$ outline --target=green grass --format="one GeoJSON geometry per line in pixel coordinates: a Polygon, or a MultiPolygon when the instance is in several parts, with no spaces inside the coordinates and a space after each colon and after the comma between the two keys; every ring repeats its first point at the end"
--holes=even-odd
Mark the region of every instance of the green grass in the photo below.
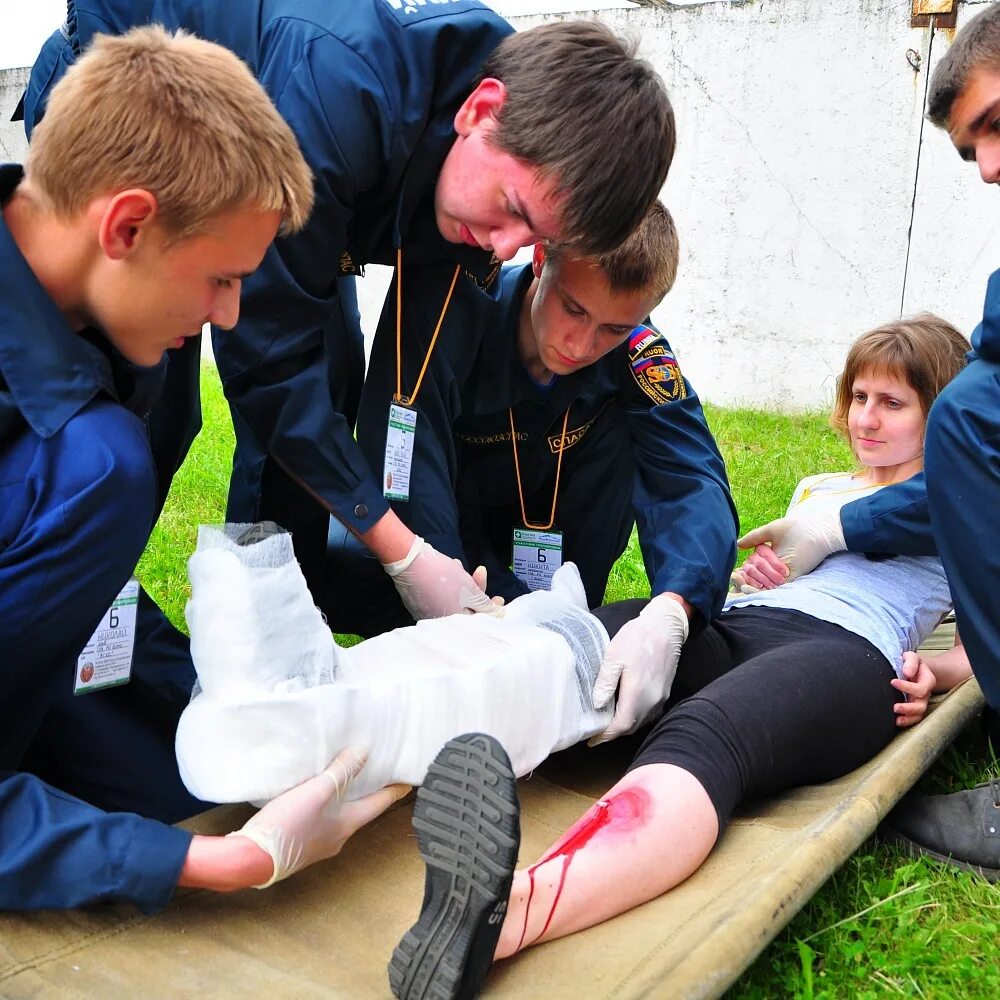
{"type": "MultiPolygon", "coordinates": [[[[913,862],[883,844],[868,843],[821,889],[729,991],[731,998],[879,998],[901,995],[945,1000],[1000,997],[1000,892],[976,878],[925,862],[913,862]]],[[[787,416],[778,413],[710,407],[707,414],[725,458],[744,530],[783,514],[794,484],[806,474],[850,468],[848,447],[828,428],[824,415],[787,416]]],[[[175,623],[183,628],[183,607],[188,595],[185,563],[195,544],[197,524],[223,520],[233,439],[228,413],[214,369],[205,369],[202,382],[205,429],[175,480],[167,505],[139,567],[139,577],[175,623]]],[[[967,787],[985,778],[990,766],[974,726],[969,729],[922,780],[921,786],[932,792],[967,787]]],[[[649,593],[635,536],[612,572],[607,601],[649,593]]]]}

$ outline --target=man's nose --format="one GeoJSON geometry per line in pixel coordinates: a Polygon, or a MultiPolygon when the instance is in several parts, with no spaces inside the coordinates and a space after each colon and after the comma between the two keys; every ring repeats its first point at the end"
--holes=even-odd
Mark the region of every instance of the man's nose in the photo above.
{"type": "Polygon", "coordinates": [[[975,153],[982,180],[986,183],[993,184],[1000,182],[1000,143],[993,142],[980,146],[975,153]]]}
{"type": "Polygon", "coordinates": [[[495,230],[491,233],[491,241],[494,253],[501,260],[506,261],[511,259],[521,247],[533,245],[537,240],[536,236],[526,222],[521,221],[495,230]]]}
{"type": "Polygon", "coordinates": [[[240,282],[234,282],[232,287],[221,289],[216,297],[209,320],[213,325],[222,329],[232,329],[238,322],[240,302],[240,282]]]}

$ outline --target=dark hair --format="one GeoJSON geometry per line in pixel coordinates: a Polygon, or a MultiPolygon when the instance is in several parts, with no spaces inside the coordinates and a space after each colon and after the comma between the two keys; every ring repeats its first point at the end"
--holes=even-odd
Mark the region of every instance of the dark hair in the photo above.
{"type": "Polygon", "coordinates": [[[496,78],[505,84],[506,96],[492,140],[501,150],[538,168],[564,198],[562,243],[572,244],[577,253],[594,256],[614,249],[635,229],[657,196],[665,180],[675,150],[675,117],[664,84],[649,63],[636,57],[635,48],[597,21],[573,20],[546,24],[506,37],[486,62],[481,78],[496,78]]]}
{"type": "Polygon", "coordinates": [[[932,78],[928,96],[927,117],[936,127],[948,128],[952,106],[967,84],[970,76],[974,70],[985,64],[1000,71],[1000,4],[992,4],[972,18],[957,34],[949,50],[937,65],[932,78]]]}
{"type": "Polygon", "coordinates": [[[886,372],[902,379],[917,393],[925,418],[938,394],[964,366],[970,344],[956,328],[944,320],[930,313],[921,313],[911,318],[887,323],[864,334],[855,341],[849,350],[843,373],[838,377],[835,400],[830,419],[830,425],[850,441],[848,418],[855,380],[864,371],[886,372]]]}
{"type": "MultiPolygon", "coordinates": [[[[603,272],[613,293],[645,293],[659,301],[668,293],[675,281],[679,259],[679,239],[672,215],[660,201],[655,201],[638,226],[624,242],[614,250],[591,259],[603,272]]],[[[565,255],[576,256],[571,249],[550,243],[546,248],[546,265],[556,263],[565,255]]]]}

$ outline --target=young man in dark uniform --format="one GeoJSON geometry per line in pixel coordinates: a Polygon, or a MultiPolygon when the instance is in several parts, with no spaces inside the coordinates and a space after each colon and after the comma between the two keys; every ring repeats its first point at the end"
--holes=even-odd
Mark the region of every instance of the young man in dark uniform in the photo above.
{"type": "MultiPolygon", "coordinates": [[[[894,554],[940,554],[951,586],[960,636],[985,697],[984,727],[996,751],[1000,749],[1000,620],[996,601],[1000,588],[1000,272],[995,272],[988,281],[982,321],[973,334],[969,364],[939,396],[929,414],[925,445],[925,474],[844,507],[838,519],[781,519],[740,540],[745,547],[774,543],[773,553],[750,582],[767,587],[806,571],[837,549],[894,554]]],[[[947,132],[963,160],[977,162],[984,183],[1000,184],[1000,138],[996,128],[1000,112],[1000,4],[992,4],[965,25],[934,72],[928,97],[928,119],[947,132]]],[[[994,780],[970,790],[942,796],[911,796],[887,820],[887,829],[919,851],[975,869],[994,881],[1000,879],[1000,788],[994,780]]]]}
{"type": "MultiPolygon", "coordinates": [[[[706,621],[720,610],[735,554],[736,519],[723,463],[697,398],[665,337],[648,324],[647,315],[673,284],[678,262],[678,238],[668,212],[657,202],[630,238],[617,250],[597,258],[578,257],[565,249],[537,244],[531,264],[502,269],[498,303],[483,303],[468,280],[448,267],[398,274],[377,333],[361,405],[357,437],[373,467],[385,469],[385,490],[395,510],[414,532],[470,568],[486,566],[490,590],[508,599],[544,586],[563,560],[578,564],[591,606],[601,604],[611,566],[624,550],[635,523],[654,600],[622,633],[639,632],[656,647],[657,664],[647,664],[637,648],[624,655],[625,671],[651,671],[640,692],[627,693],[635,677],[623,683],[618,712],[607,738],[634,728],[661,699],[670,657],[663,644],[687,633],[689,618],[706,621]],[[401,468],[387,417],[399,384],[416,418],[408,485],[401,485],[401,468]],[[403,306],[398,334],[392,293],[401,283],[403,306]]],[[[614,692],[619,676],[604,673],[605,701],[614,692]]],[[[380,605],[390,617],[393,596],[383,584],[380,605]]]]}
{"type": "MultiPolygon", "coordinates": [[[[489,8],[473,0],[341,0],[69,0],[67,23],[47,43],[34,68],[24,107],[29,124],[41,119],[47,90],[97,31],[114,33],[148,21],[186,29],[226,46],[247,62],[292,127],[316,178],[316,209],[305,231],[271,251],[243,291],[243,318],[233,334],[215,343],[216,358],[233,411],[238,443],[227,519],[276,521],[293,533],[298,557],[313,591],[320,591],[330,513],[388,568],[414,618],[492,608],[485,595],[453,560],[417,541],[390,510],[353,439],[354,411],[363,373],[359,336],[338,300],[338,278],[358,272],[368,262],[395,264],[397,251],[413,262],[453,261],[468,271],[488,296],[498,260],[543,237],[578,242],[589,251],[607,251],[632,230],[661,187],[674,149],[673,115],[661,81],[607,30],[592,22],[560,22],[518,34],[489,8]]],[[[199,424],[197,343],[171,359],[169,404],[151,417],[151,430],[168,462],[176,468],[199,424]]]]}
{"type": "Polygon", "coordinates": [[[173,747],[177,718],[191,695],[175,675],[164,671],[136,635],[134,571],[167,490],[145,422],[163,382],[165,351],[197,337],[205,321],[227,330],[238,321],[240,282],[258,265],[281,224],[291,232],[304,226],[312,201],[312,179],[290,130],[244,65],[221,46],[147,27],[116,38],[100,38],[53,91],[49,114],[36,132],[26,167],[0,166],[0,675],[0,909],[62,908],[103,900],[130,901],[149,912],[165,905],[178,884],[224,889],[268,883],[335,851],[351,832],[399,796],[393,788],[361,805],[333,807],[363,762],[354,754],[342,755],[327,771],[265,807],[237,837],[200,837],[166,825],[202,809],[180,783],[173,747]]]}

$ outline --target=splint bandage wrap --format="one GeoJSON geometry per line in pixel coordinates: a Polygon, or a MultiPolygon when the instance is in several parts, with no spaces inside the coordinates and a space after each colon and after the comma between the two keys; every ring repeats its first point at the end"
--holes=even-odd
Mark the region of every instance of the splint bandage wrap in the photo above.
{"type": "Polygon", "coordinates": [[[288,544],[286,565],[247,566],[241,548],[229,552],[241,569],[216,556],[217,540],[211,540],[208,560],[200,548],[191,561],[192,598],[187,611],[200,686],[177,726],[176,749],[181,776],[191,793],[210,802],[264,801],[321,771],[346,746],[367,747],[370,760],[349,791],[352,799],[394,782],[418,784],[445,740],[468,731],[488,732],[502,742],[518,775],[527,773],[552,752],[602,730],[611,716],[590,706],[590,689],[608,639],[602,625],[577,605],[571,578],[579,579],[574,566],[563,567],[571,581],[568,592],[537,593],[512,601],[501,620],[487,615],[457,615],[398,629],[348,649],[337,648],[313,602],[288,544]],[[297,627],[286,631],[282,618],[263,611],[277,606],[297,627]],[[292,601],[289,581],[297,576],[298,599],[292,601]],[[267,597],[272,586],[280,590],[280,600],[267,597]],[[220,630],[216,615],[231,616],[220,630]],[[269,669],[260,661],[275,658],[269,669]]]}

